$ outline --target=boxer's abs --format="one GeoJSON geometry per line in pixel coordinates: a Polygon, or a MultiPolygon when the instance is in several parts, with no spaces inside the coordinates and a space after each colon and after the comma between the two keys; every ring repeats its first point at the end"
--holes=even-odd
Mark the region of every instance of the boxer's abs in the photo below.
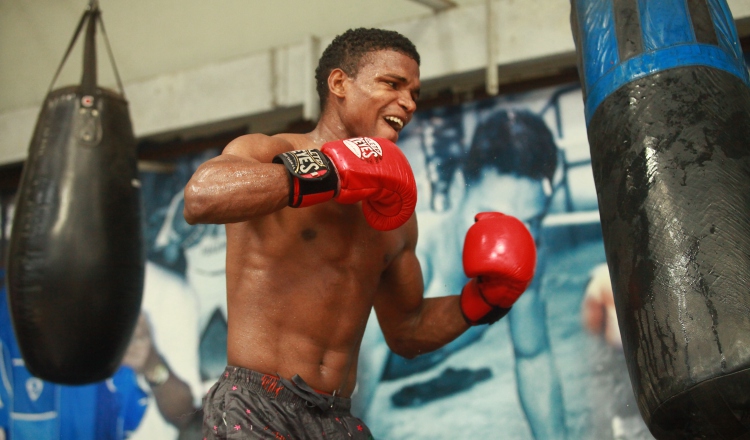
{"type": "Polygon", "coordinates": [[[369,317],[378,277],[350,267],[336,267],[324,264],[311,265],[300,271],[284,270],[285,265],[279,263],[261,270],[241,270],[241,281],[228,269],[228,361],[230,365],[243,367],[268,374],[278,374],[289,379],[297,373],[312,387],[327,392],[337,391],[345,395],[352,392],[356,378],[356,363],[359,345],[369,317]]]}
{"type": "Polygon", "coordinates": [[[277,375],[288,379],[299,374],[310,386],[319,391],[347,396],[351,395],[356,381],[356,375],[358,348],[361,336],[352,339],[349,343],[342,346],[333,346],[326,340],[312,340],[309,335],[301,334],[295,329],[276,327],[272,324],[255,322],[261,325],[230,326],[228,341],[228,365],[243,367],[266,374],[277,375]]]}
{"type": "Polygon", "coordinates": [[[232,365],[251,369],[268,374],[279,374],[288,378],[298,374],[312,387],[322,391],[350,394],[354,387],[359,346],[383,272],[394,255],[402,246],[396,234],[377,233],[365,223],[358,206],[340,205],[333,203],[297,210],[287,209],[254,223],[227,225],[228,362],[232,365]]]}

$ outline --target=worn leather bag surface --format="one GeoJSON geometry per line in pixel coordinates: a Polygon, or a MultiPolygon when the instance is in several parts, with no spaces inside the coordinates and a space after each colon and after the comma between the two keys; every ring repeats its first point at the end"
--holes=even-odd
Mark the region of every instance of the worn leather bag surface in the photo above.
{"type": "Polygon", "coordinates": [[[90,6],[83,15],[60,67],[64,63],[86,23],[82,84],[49,91],[41,108],[18,191],[8,254],[8,294],[14,328],[26,366],[33,375],[48,381],[67,384],[84,384],[106,379],[116,371],[128,346],[141,306],[145,258],[141,217],[141,197],[137,172],[137,150],[127,103],[123,94],[112,91],[97,86],[95,35],[102,18],[97,6],[90,6]]]}

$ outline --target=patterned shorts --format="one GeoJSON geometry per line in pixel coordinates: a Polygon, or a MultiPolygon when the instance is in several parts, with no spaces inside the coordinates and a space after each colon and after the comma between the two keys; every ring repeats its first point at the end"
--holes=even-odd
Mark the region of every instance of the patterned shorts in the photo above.
{"type": "Polygon", "coordinates": [[[298,375],[289,380],[237,367],[228,366],[218,381],[209,391],[204,400],[203,436],[205,440],[230,439],[346,439],[373,439],[370,431],[362,421],[350,414],[351,400],[315,392],[298,375]]]}

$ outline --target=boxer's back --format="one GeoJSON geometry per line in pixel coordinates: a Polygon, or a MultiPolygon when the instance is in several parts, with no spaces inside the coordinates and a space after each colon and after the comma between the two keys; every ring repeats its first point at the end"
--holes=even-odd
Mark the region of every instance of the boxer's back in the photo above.
{"type": "Polygon", "coordinates": [[[289,208],[246,222],[226,225],[227,236],[228,364],[288,377],[298,374],[315,389],[351,395],[355,382],[358,351],[381,275],[395,255],[403,249],[406,241],[402,228],[386,233],[374,230],[366,223],[359,204],[344,205],[331,202],[304,209],[289,208]]]}

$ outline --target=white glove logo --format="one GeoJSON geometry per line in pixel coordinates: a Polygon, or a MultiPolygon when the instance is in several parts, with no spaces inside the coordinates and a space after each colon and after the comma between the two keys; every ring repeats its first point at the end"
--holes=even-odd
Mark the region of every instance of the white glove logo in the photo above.
{"type": "Polygon", "coordinates": [[[343,141],[347,148],[359,158],[369,163],[377,163],[382,159],[383,153],[382,149],[376,141],[370,138],[352,138],[343,141]]]}

